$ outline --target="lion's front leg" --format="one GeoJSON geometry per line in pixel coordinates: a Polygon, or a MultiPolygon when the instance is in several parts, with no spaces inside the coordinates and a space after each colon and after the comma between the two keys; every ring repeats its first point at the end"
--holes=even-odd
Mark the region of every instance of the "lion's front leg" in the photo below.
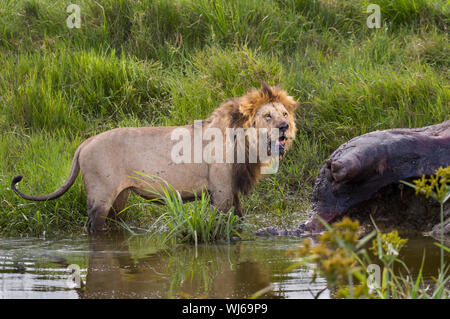
{"type": "Polygon", "coordinates": [[[234,214],[240,217],[242,217],[242,211],[240,203],[239,195],[236,191],[233,195],[233,205],[235,209],[234,210],[234,214]]]}
{"type": "Polygon", "coordinates": [[[232,208],[233,204],[233,198],[232,194],[229,193],[231,192],[220,190],[216,190],[214,191],[210,191],[212,204],[218,209],[223,212],[227,212],[232,208]]]}
{"type": "Polygon", "coordinates": [[[231,165],[227,164],[212,164],[209,169],[209,181],[208,190],[211,195],[211,201],[214,206],[223,212],[228,212],[235,204],[235,213],[240,216],[240,210],[238,213],[236,209],[240,209],[239,201],[236,206],[234,193],[232,187],[232,174],[231,165]]]}

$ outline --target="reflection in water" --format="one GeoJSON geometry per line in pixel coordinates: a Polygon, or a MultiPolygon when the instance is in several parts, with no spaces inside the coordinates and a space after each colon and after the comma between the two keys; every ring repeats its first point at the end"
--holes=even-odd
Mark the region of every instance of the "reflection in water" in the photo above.
{"type": "MultiPolygon", "coordinates": [[[[408,267],[412,274],[416,274],[419,272],[424,254],[425,254],[425,261],[424,265],[423,272],[425,278],[431,279],[432,276],[437,277],[437,273],[440,266],[440,248],[434,244],[438,242],[430,237],[417,237],[415,238],[410,238],[407,244],[400,252],[399,256],[401,260],[403,260],[408,267]]],[[[449,258],[449,254],[446,254],[445,260],[448,264],[449,258]]]]}
{"type": "MultiPolygon", "coordinates": [[[[285,274],[284,270],[292,263],[286,254],[287,249],[294,248],[298,242],[278,242],[270,241],[242,242],[231,245],[201,245],[196,249],[192,246],[182,246],[172,249],[155,249],[154,238],[134,237],[127,241],[100,239],[91,242],[89,263],[85,289],[80,292],[80,297],[85,298],[193,298],[247,298],[274,282],[276,288],[262,296],[266,298],[278,298],[291,297],[290,293],[297,293],[301,290],[308,290],[311,273],[303,272],[285,274]],[[306,288],[298,284],[300,280],[307,284],[306,288]]],[[[314,289],[323,289],[324,282],[314,289]]]]}
{"type": "MultiPolygon", "coordinates": [[[[202,298],[248,298],[258,291],[272,284],[274,289],[261,296],[265,298],[309,298],[327,286],[320,277],[311,285],[311,271],[304,269],[297,269],[288,273],[284,271],[293,263],[285,252],[299,245],[299,240],[281,239],[259,239],[255,241],[241,242],[229,245],[201,245],[196,249],[192,246],[180,246],[165,250],[155,237],[143,236],[127,238],[102,236],[90,240],[86,237],[79,239],[44,240],[38,239],[0,239],[0,297],[5,298],[202,298]],[[68,266],[73,264],[79,265],[82,284],[80,288],[70,288],[68,266]]],[[[410,239],[408,246],[402,252],[403,258],[414,273],[419,270],[424,248],[426,248],[426,259],[424,275],[428,277],[436,275],[439,262],[439,249],[433,244],[433,240],[426,238],[410,239]]],[[[325,291],[320,297],[329,299],[329,292],[325,291]]]]}
{"type": "MultiPolygon", "coordinates": [[[[85,245],[81,245],[72,241],[62,240],[56,243],[43,240],[33,239],[0,239],[0,298],[78,298],[77,292],[72,289],[68,289],[66,282],[67,274],[67,264],[64,256],[83,249],[85,245]]],[[[73,262],[81,264],[85,264],[87,260],[85,256],[79,254],[72,258],[73,262]]]]}

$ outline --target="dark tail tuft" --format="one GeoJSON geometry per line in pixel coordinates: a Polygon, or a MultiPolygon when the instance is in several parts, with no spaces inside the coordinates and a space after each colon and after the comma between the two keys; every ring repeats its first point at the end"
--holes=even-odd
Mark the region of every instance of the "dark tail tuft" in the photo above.
{"type": "Polygon", "coordinates": [[[16,176],[12,179],[11,188],[16,191],[16,189],[15,185],[21,181],[23,177],[24,176],[19,175],[17,176],[16,176]]]}

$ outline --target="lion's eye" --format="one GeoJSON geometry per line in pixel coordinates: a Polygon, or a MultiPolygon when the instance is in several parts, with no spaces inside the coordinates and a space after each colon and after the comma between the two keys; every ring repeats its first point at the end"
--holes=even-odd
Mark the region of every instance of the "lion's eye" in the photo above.
{"type": "Polygon", "coordinates": [[[289,116],[288,115],[287,111],[286,113],[285,111],[283,115],[285,116],[283,117],[285,117],[289,116]]]}
{"type": "Polygon", "coordinates": [[[272,118],[271,114],[269,113],[265,115],[266,119],[269,120],[272,118]]]}

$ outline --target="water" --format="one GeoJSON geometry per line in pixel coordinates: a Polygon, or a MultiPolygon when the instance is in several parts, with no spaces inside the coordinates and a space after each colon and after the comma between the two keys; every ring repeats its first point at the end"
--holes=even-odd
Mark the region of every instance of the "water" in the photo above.
{"type": "MultiPolygon", "coordinates": [[[[93,239],[83,238],[62,238],[57,240],[35,239],[0,239],[0,298],[187,298],[201,297],[214,298],[248,298],[262,289],[272,286],[262,297],[267,298],[311,298],[321,290],[320,298],[330,298],[324,279],[318,278],[311,284],[312,271],[304,268],[298,268],[289,272],[285,270],[295,262],[288,256],[287,251],[296,248],[302,240],[298,239],[277,238],[218,245],[183,246],[172,249],[162,249],[155,239],[150,237],[106,237],[93,239]]],[[[408,246],[402,251],[402,257],[414,273],[420,268],[424,249],[426,249],[425,278],[436,276],[439,265],[439,248],[434,245],[435,240],[425,237],[409,239],[408,246]]]]}

